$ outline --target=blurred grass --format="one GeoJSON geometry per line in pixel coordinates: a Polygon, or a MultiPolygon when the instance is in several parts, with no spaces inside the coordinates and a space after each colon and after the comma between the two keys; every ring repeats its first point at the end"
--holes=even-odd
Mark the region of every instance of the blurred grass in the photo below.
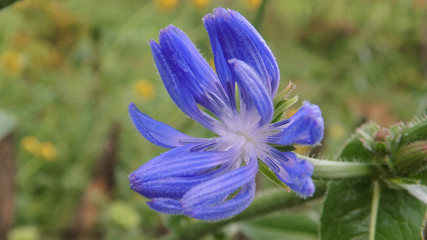
{"type": "MultiPolygon", "coordinates": [[[[112,199],[98,201],[101,211],[95,228],[107,239],[152,239],[166,231],[160,215],[147,208],[142,197],[136,195],[128,187],[127,174],[164,150],[151,144],[139,135],[128,120],[127,107],[131,101],[155,119],[168,123],[179,130],[193,136],[209,136],[209,132],[193,122],[180,112],[167,95],[155,68],[147,42],[157,38],[158,30],[172,23],[184,30],[195,43],[207,60],[212,58],[208,37],[200,19],[215,7],[222,6],[239,11],[250,20],[255,19],[258,1],[205,1],[75,0],[55,1],[23,0],[0,11],[0,108],[14,114],[18,120],[16,137],[18,165],[15,226],[11,239],[19,239],[19,233],[34,235],[34,239],[57,239],[69,224],[91,175],[112,123],[117,121],[122,127],[118,152],[119,160],[115,170],[116,187],[112,199]],[[50,142],[56,153],[54,159],[48,160],[25,149],[22,140],[30,135],[40,142],[50,142]],[[152,94],[145,95],[138,90],[142,79],[145,85],[141,88],[151,88],[152,94]],[[133,211],[139,213],[129,218],[128,213],[133,211]]],[[[427,109],[427,7],[425,1],[394,1],[382,0],[370,1],[326,0],[314,1],[269,0],[260,31],[275,55],[280,66],[283,88],[289,79],[297,84],[295,94],[320,106],[323,112],[327,131],[321,154],[326,156],[334,154],[345,139],[362,121],[374,120],[385,126],[400,120],[408,120],[427,109]]]]}

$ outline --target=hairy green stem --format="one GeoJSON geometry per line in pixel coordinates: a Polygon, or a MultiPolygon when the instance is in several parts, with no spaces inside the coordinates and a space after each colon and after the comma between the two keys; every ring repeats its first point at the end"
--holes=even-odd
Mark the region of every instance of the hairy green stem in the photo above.
{"type": "MultiPolygon", "coordinates": [[[[238,215],[225,221],[213,222],[198,222],[182,228],[172,236],[168,236],[168,240],[184,240],[199,239],[206,234],[215,232],[224,226],[233,223],[247,220],[263,216],[276,211],[287,209],[307,202],[307,200],[298,197],[294,194],[287,193],[281,189],[277,189],[277,190],[257,196],[247,209],[238,215]]],[[[314,196],[308,199],[311,200],[318,199],[324,195],[327,187],[323,183],[318,185],[314,196]]]]}
{"type": "Polygon", "coordinates": [[[342,179],[363,178],[367,178],[375,176],[378,174],[378,169],[377,165],[373,163],[353,162],[341,162],[326,160],[320,160],[297,154],[298,158],[304,159],[311,162],[314,167],[314,171],[312,177],[316,179],[325,179],[338,180],[342,179]]]}

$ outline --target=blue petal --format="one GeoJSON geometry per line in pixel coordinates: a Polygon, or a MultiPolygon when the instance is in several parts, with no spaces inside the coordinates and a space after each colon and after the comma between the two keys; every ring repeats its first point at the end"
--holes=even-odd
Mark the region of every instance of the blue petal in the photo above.
{"type": "Polygon", "coordinates": [[[159,38],[159,44],[161,52],[165,58],[165,60],[171,70],[175,76],[178,83],[181,87],[185,89],[193,96],[197,103],[204,107],[219,117],[221,117],[223,109],[228,106],[227,104],[228,98],[224,99],[224,90],[219,81],[215,73],[206,61],[205,61],[191,41],[181,30],[171,25],[161,31],[159,38]]]}
{"type": "Polygon", "coordinates": [[[313,171],[313,167],[311,163],[305,160],[298,159],[294,153],[290,152],[281,152],[275,148],[271,148],[268,156],[265,156],[262,160],[276,175],[276,176],[294,191],[299,194],[305,197],[314,195],[315,188],[311,178],[313,171]]]}
{"type": "Polygon", "coordinates": [[[179,80],[186,87],[198,94],[202,94],[204,90],[217,93],[217,87],[214,83],[219,82],[217,76],[211,67],[201,55],[188,37],[179,29],[171,25],[160,32],[159,41],[163,54],[169,56],[166,60],[175,73],[176,74],[182,76],[179,80]],[[198,88],[196,89],[190,89],[191,88],[198,88]]]}
{"type": "Polygon", "coordinates": [[[149,117],[148,115],[140,112],[133,102],[129,106],[129,114],[131,119],[135,126],[138,130],[146,139],[155,144],[161,147],[168,148],[173,148],[181,146],[189,142],[204,141],[203,139],[199,139],[191,137],[180,132],[166,124],[155,120],[149,117]]]}
{"type": "Polygon", "coordinates": [[[274,109],[270,98],[265,88],[263,88],[260,78],[252,68],[244,62],[232,58],[229,62],[233,69],[233,73],[240,89],[244,100],[246,104],[250,106],[253,105],[255,106],[261,118],[260,125],[270,122],[272,118],[274,109]]]}
{"type": "Polygon", "coordinates": [[[209,24],[208,19],[203,19],[207,21],[205,21],[205,27],[209,34],[212,49],[214,56],[214,60],[216,71],[218,76],[221,81],[223,89],[225,89],[226,94],[231,107],[234,111],[236,109],[235,94],[235,83],[228,65],[228,61],[223,53],[223,49],[217,37],[219,35],[214,24],[209,24]]]}
{"type": "Polygon", "coordinates": [[[303,107],[298,110],[289,120],[289,122],[282,126],[275,128],[281,132],[270,137],[266,140],[270,143],[284,145],[298,144],[309,145],[315,145],[320,143],[323,138],[324,132],[324,122],[322,117],[320,108],[316,105],[304,102],[303,107]]]}
{"type": "Polygon", "coordinates": [[[253,183],[255,177],[258,169],[257,161],[255,157],[251,157],[249,164],[207,181],[196,186],[185,194],[181,201],[184,208],[184,213],[192,217],[208,220],[214,220],[232,216],[244,210],[249,204],[253,195],[247,192],[246,186],[253,183]],[[233,201],[229,203],[227,203],[235,198],[228,199],[231,194],[243,187],[239,196],[233,201]],[[227,215],[224,211],[229,210],[231,215],[227,215]],[[215,216],[215,211],[219,211],[218,216],[215,216]]]}
{"type": "MultiPolygon", "coordinates": [[[[193,152],[192,149],[198,146],[195,143],[184,146],[173,149],[151,160],[129,175],[129,180],[131,189],[149,198],[158,197],[177,198],[193,186],[210,178],[208,173],[229,160],[230,152],[216,152],[212,151],[198,152],[193,152]],[[173,186],[179,188],[174,191],[170,190],[173,186]],[[174,178],[178,181],[175,185],[172,181],[174,178]],[[165,189],[160,186],[161,184],[165,184],[165,189]],[[177,180],[181,177],[189,179],[183,179],[177,180]]],[[[219,172],[223,170],[219,168],[214,171],[219,172]]]]}
{"type": "Polygon", "coordinates": [[[255,195],[255,182],[254,178],[251,182],[243,186],[239,193],[231,199],[217,205],[213,205],[208,208],[205,206],[199,206],[198,208],[194,208],[189,215],[194,218],[204,220],[220,220],[232,217],[238,214],[248,207],[252,201],[255,195]]]}
{"type": "Polygon", "coordinates": [[[227,61],[234,58],[241,60],[245,62],[254,69],[261,78],[264,86],[268,92],[271,98],[274,98],[279,84],[280,75],[277,63],[271,51],[264,40],[252,25],[240,14],[232,10],[226,10],[222,8],[216,8],[213,14],[206,15],[203,19],[205,27],[208,32],[210,39],[214,55],[216,68],[220,79],[224,83],[229,82],[228,78],[230,75],[227,69],[227,61]]]}
{"type": "Polygon", "coordinates": [[[180,201],[174,199],[164,198],[155,198],[148,202],[147,201],[147,205],[154,210],[164,213],[169,214],[182,214],[183,210],[180,201]]]}
{"type": "Polygon", "coordinates": [[[195,186],[210,179],[222,171],[213,171],[207,173],[194,176],[169,177],[165,178],[150,180],[138,183],[138,186],[133,189],[142,195],[148,198],[163,198],[165,197],[173,199],[178,199],[182,198],[185,193],[195,186]]]}
{"type": "Polygon", "coordinates": [[[170,62],[170,56],[164,54],[160,45],[153,41],[150,41],[149,43],[151,47],[153,56],[157,67],[163,82],[168,92],[172,99],[179,108],[187,115],[207,128],[215,132],[216,126],[219,124],[218,121],[199,109],[195,98],[188,88],[183,83],[183,78],[187,77],[179,73],[175,72],[176,70],[176,66],[184,64],[183,62],[170,62]]]}

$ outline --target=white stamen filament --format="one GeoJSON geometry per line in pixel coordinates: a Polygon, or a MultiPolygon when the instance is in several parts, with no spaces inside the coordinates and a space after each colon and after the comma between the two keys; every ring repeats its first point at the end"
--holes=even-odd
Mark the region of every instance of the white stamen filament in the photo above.
{"type": "Polygon", "coordinates": [[[223,122],[218,143],[214,150],[223,151],[232,150],[236,156],[234,161],[244,160],[247,165],[251,156],[260,156],[264,151],[267,137],[272,135],[269,124],[261,126],[259,125],[260,117],[256,111],[240,111],[242,112],[228,115],[228,116],[233,115],[223,122]]]}

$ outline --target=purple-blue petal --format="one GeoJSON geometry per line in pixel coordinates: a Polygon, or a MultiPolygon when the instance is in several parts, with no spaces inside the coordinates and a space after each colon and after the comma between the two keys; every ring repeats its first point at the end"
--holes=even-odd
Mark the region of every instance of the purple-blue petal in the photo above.
{"type": "Polygon", "coordinates": [[[219,34],[217,31],[215,24],[209,24],[210,21],[206,19],[205,24],[206,29],[209,34],[212,50],[214,57],[214,61],[217,74],[221,82],[222,86],[225,91],[230,104],[233,110],[237,109],[236,108],[235,95],[235,81],[229,68],[228,61],[223,53],[223,48],[217,37],[219,34]]]}
{"type": "Polygon", "coordinates": [[[279,84],[280,75],[277,63],[271,51],[264,40],[256,30],[242,15],[235,11],[221,8],[216,8],[213,14],[206,15],[203,19],[205,27],[209,35],[213,51],[218,74],[223,84],[229,81],[230,74],[226,68],[227,61],[234,58],[241,60],[245,62],[254,69],[261,78],[264,86],[268,92],[271,98],[274,98],[279,84]]]}
{"type": "Polygon", "coordinates": [[[180,201],[175,199],[163,198],[153,198],[155,199],[151,199],[151,201],[147,202],[147,205],[154,210],[164,213],[169,214],[182,214],[183,210],[180,201]]]}
{"type": "Polygon", "coordinates": [[[133,123],[137,129],[146,139],[155,144],[161,147],[168,148],[175,148],[183,145],[189,142],[203,141],[203,139],[197,140],[199,139],[191,137],[180,132],[168,125],[164,123],[155,120],[143,113],[136,107],[134,103],[129,104],[129,114],[131,119],[133,123]]]}
{"type": "Polygon", "coordinates": [[[261,118],[260,125],[270,122],[272,118],[274,109],[270,98],[265,88],[263,88],[260,78],[252,68],[244,62],[236,59],[231,59],[229,61],[235,79],[239,87],[242,97],[245,102],[246,106],[255,106],[261,118]]]}
{"type": "Polygon", "coordinates": [[[295,192],[305,197],[312,196],[315,190],[314,184],[311,178],[313,171],[313,165],[309,162],[305,160],[298,159],[294,153],[290,152],[281,152],[277,149],[271,148],[269,155],[264,157],[262,160],[276,175],[276,176],[288,186],[295,192]]]}
{"type": "Polygon", "coordinates": [[[214,84],[219,81],[218,77],[210,66],[198,51],[194,45],[184,32],[172,25],[171,25],[160,32],[159,41],[163,54],[168,56],[167,61],[175,73],[181,77],[179,79],[183,85],[191,90],[196,94],[203,94],[205,91],[217,93],[217,86],[214,84]]]}
{"type": "Polygon", "coordinates": [[[217,152],[213,151],[195,152],[190,151],[197,145],[190,144],[188,145],[173,149],[151,160],[140,167],[129,175],[129,181],[131,189],[149,198],[156,197],[163,197],[174,198],[178,195],[181,195],[191,187],[210,178],[209,172],[213,172],[213,174],[220,173],[223,169],[217,167],[228,162],[230,155],[228,152],[217,152]],[[162,189],[160,183],[169,184],[170,187],[162,189]],[[174,186],[182,188],[175,191],[167,190],[174,186]],[[176,186],[170,181],[175,178],[177,181],[176,186]],[[178,181],[180,177],[184,178],[178,181]]]}
{"type": "Polygon", "coordinates": [[[197,213],[203,214],[203,211],[210,211],[214,208],[226,202],[228,197],[242,187],[252,182],[256,175],[258,168],[257,158],[253,156],[250,159],[248,165],[238,168],[220,176],[214,178],[196,186],[185,194],[181,201],[183,205],[186,214],[192,216],[197,213]]]}
{"type": "Polygon", "coordinates": [[[138,185],[133,188],[133,190],[144,196],[148,198],[162,198],[181,199],[185,193],[195,186],[206,181],[210,179],[222,171],[212,171],[206,173],[194,176],[188,176],[170,177],[162,178],[151,180],[138,182],[138,185]]]}
{"type": "Polygon", "coordinates": [[[216,220],[220,220],[232,217],[238,214],[248,207],[252,201],[255,195],[255,181],[254,178],[251,182],[243,186],[241,190],[232,198],[228,200],[216,205],[212,205],[208,207],[204,205],[194,208],[192,208],[191,212],[187,213],[190,216],[197,219],[214,221],[216,220]]]}
{"type": "Polygon", "coordinates": [[[223,109],[227,106],[228,98],[225,97],[224,90],[216,74],[205,60],[200,54],[189,38],[179,29],[171,25],[160,31],[159,40],[160,51],[165,58],[165,60],[175,77],[178,84],[193,96],[196,102],[220,118],[222,117],[223,109]]]}
{"type": "Polygon", "coordinates": [[[313,145],[320,144],[320,142],[323,138],[324,130],[324,123],[321,112],[320,108],[316,105],[304,102],[303,106],[289,119],[289,123],[285,125],[275,128],[281,132],[268,138],[267,141],[270,143],[284,145],[298,144],[307,145],[313,145]]]}
{"type": "MultiPolygon", "coordinates": [[[[152,54],[161,77],[164,84],[168,92],[172,99],[179,108],[187,115],[207,128],[215,132],[216,126],[219,124],[218,121],[199,109],[197,105],[197,101],[192,93],[182,82],[183,75],[176,72],[176,66],[181,63],[177,62],[170,62],[170,56],[166,55],[162,52],[162,47],[158,44],[152,40],[148,43],[151,46],[152,54]]],[[[182,62],[181,64],[186,64],[182,62]]]]}

